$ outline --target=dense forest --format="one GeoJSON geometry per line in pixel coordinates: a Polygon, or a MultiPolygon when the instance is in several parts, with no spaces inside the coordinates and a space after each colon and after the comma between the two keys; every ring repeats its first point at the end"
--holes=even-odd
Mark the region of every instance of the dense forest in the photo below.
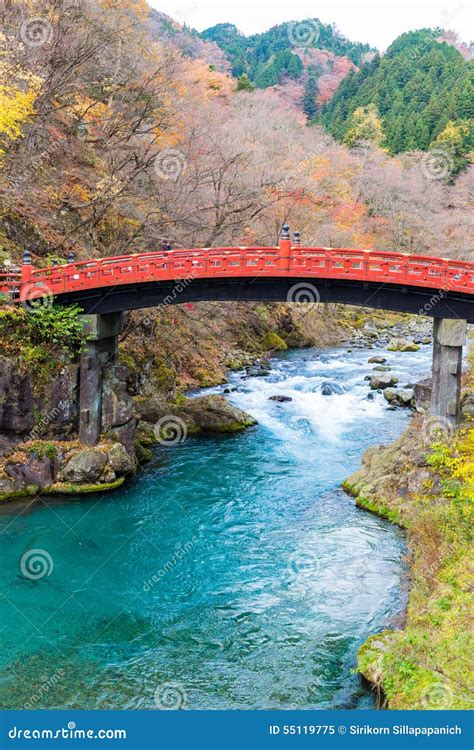
{"type": "Polygon", "coordinates": [[[333,25],[321,23],[318,19],[309,19],[303,22],[281,24],[264,33],[247,36],[243,35],[233,24],[219,24],[204,31],[201,35],[203,39],[216,43],[224,52],[232,64],[232,74],[237,77],[245,73],[258,88],[265,88],[278,84],[283,76],[294,78],[301,76],[305,68],[300,56],[295,50],[303,48],[307,52],[312,49],[324,49],[339,57],[346,57],[355,64],[359,64],[366,53],[371,51],[370,45],[351,42],[340,34],[333,25]]]}
{"type": "Polygon", "coordinates": [[[406,151],[423,150],[449,142],[457,158],[462,158],[473,146],[472,120],[474,113],[473,62],[465,60],[454,46],[438,40],[440,30],[423,29],[415,32],[405,33],[393,42],[383,57],[377,56],[358,71],[351,71],[341,84],[331,101],[325,106],[321,120],[335,138],[350,145],[364,135],[389,149],[392,154],[406,151]]]}

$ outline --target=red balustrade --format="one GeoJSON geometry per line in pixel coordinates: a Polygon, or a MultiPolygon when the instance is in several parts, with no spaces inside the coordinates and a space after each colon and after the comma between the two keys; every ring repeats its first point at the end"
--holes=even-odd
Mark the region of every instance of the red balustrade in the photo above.
{"type": "Polygon", "coordinates": [[[81,261],[35,270],[29,265],[23,266],[21,273],[12,272],[0,274],[0,293],[18,298],[34,289],[34,296],[53,295],[112,286],[147,282],[205,278],[250,277],[296,277],[320,279],[343,279],[380,283],[393,283],[405,286],[425,287],[445,291],[457,291],[474,295],[474,263],[433,257],[374,251],[336,248],[309,248],[291,245],[288,240],[282,240],[280,247],[210,248],[154,252],[81,261]]]}

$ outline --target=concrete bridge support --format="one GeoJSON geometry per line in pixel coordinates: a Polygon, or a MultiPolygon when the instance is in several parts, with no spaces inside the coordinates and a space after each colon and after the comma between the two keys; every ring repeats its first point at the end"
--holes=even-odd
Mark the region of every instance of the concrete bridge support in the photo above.
{"type": "Polygon", "coordinates": [[[81,355],[79,383],[79,441],[86,445],[96,445],[100,437],[102,425],[102,385],[104,368],[115,365],[118,351],[118,338],[122,325],[122,312],[104,315],[82,315],[88,335],[88,340],[85,348],[81,355]]]}
{"type": "Polygon", "coordinates": [[[434,319],[433,368],[431,414],[458,424],[461,414],[460,406],[462,363],[462,353],[463,347],[466,343],[467,329],[467,324],[466,320],[450,319],[434,319]]]}

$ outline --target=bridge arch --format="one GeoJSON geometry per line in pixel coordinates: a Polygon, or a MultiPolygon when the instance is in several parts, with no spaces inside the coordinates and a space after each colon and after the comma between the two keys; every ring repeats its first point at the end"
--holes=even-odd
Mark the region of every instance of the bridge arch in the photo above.
{"type": "Polygon", "coordinates": [[[87,317],[91,338],[81,361],[80,415],[80,439],[87,444],[97,442],[100,432],[100,397],[103,366],[115,360],[122,313],[128,310],[201,301],[275,301],[349,304],[429,316],[434,318],[433,413],[443,419],[458,421],[460,414],[460,399],[462,348],[465,343],[467,323],[474,323],[474,263],[408,254],[338,248],[302,247],[298,232],[291,241],[289,226],[285,224],[278,247],[205,248],[109,257],[77,262],[71,254],[67,264],[37,270],[32,267],[30,254],[25,252],[21,271],[0,275],[0,294],[9,295],[15,302],[26,302],[39,297],[50,296],[62,304],[79,304],[87,317]]]}

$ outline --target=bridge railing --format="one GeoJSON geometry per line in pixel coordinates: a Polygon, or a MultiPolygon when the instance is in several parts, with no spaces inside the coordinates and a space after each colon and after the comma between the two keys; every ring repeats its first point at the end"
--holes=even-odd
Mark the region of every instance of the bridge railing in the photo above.
{"type": "Polygon", "coordinates": [[[439,290],[450,290],[474,294],[474,263],[448,260],[443,258],[354,249],[293,246],[285,256],[278,247],[251,247],[186,249],[167,252],[162,251],[73,262],[65,265],[39,269],[28,266],[27,277],[11,272],[0,274],[0,294],[31,285],[46,289],[45,293],[56,295],[64,293],[111,286],[159,281],[174,281],[197,278],[281,276],[350,280],[427,287],[439,290]]]}

